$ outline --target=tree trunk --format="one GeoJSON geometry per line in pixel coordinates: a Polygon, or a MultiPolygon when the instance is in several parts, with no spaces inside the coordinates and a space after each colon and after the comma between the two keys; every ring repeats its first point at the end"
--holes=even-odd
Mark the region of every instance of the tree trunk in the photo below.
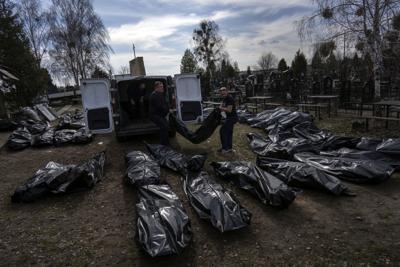
{"type": "Polygon", "coordinates": [[[376,0],[375,4],[373,20],[373,32],[372,36],[373,40],[373,61],[374,83],[374,97],[377,99],[381,97],[380,82],[381,77],[383,69],[383,64],[382,45],[381,34],[380,30],[381,16],[380,1],[376,0]]]}
{"type": "Polygon", "coordinates": [[[381,76],[383,71],[383,63],[382,48],[380,43],[378,40],[374,40],[373,45],[373,47],[372,52],[373,50],[372,59],[373,64],[374,84],[374,98],[379,99],[381,96],[381,88],[380,84],[381,80],[381,76]]]}

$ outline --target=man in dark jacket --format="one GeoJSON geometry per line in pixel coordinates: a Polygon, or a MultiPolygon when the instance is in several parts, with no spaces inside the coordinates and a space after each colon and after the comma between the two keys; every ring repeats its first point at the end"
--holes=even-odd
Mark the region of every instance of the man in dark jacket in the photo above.
{"type": "Polygon", "coordinates": [[[169,126],[168,121],[165,119],[169,112],[169,108],[167,103],[165,99],[164,88],[163,83],[157,80],[154,85],[154,90],[151,94],[149,100],[149,113],[151,121],[155,123],[159,127],[160,143],[163,145],[169,146],[169,126]]]}
{"type": "Polygon", "coordinates": [[[233,131],[234,125],[238,120],[237,112],[236,111],[235,102],[232,96],[228,92],[226,87],[223,87],[219,90],[223,100],[219,108],[222,114],[225,118],[225,122],[223,124],[220,129],[220,136],[222,148],[218,151],[224,153],[233,152],[232,147],[233,135],[233,131]]]}

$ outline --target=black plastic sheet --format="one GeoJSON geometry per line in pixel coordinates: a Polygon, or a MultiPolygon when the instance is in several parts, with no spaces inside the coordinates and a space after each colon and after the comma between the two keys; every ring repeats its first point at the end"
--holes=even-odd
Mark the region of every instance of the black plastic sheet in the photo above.
{"type": "Polygon", "coordinates": [[[252,195],[257,197],[263,204],[278,207],[287,207],[294,201],[298,192],[288,186],[278,178],[249,162],[237,161],[231,162],[214,162],[211,164],[214,168],[215,171],[218,176],[233,182],[237,186],[251,193],[252,195]]]}
{"type": "Polygon", "coordinates": [[[62,185],[70,180],[70,172],[73,166],[69,165],[64,165],[53,162],[49,162],[44,168],[40,169],[35,173],[33,177],[28,180],[25,184],[17,188],[13,195],[11,197],[12,202],[31,202],[44,196],[51,193],[54,189],[57,193],[62,185]]]}
{"type": "Polygon", "coordinates": [[[139,186],[147,185],[152,184],[160,184],[160,175],[161,173],[160,166],[152,157],[145,153],[140,151],[133,151],[125,155],[125,161],[127,168],[125,175],[125,182],[130,185],[138,187],[139,186]]]}
{"type": "Polygon", "coordinates": [[[265,137],[259,134],[252,133],[248,133],[247,136],[249,143],[249,145],[252,151],[257,154],[260,155],[264,154],[264,152],[268,147],[268,146],[272,144],[272,141],[267,137],[265,137]]]}
{"type": "Polygon", "coordinates": [[[213,134],[215,130],[220,124],[221,119],[221,115],[218,109],[214,109],[207,118],[203,121],[201,126],[197,130],[193,132],[189,130],[186,126],[183,121],[176,117],[172,114],[170,114],[169,119],[170,126],[173,128],[186,139],[195,144],[199,144],[207,139],[213,134]]]}
{"type": "Polygon", "coordinates": [[[59,146],[67,144],[75,143],[76,144],[83,144],[91,142],[93,137],[91,134],[87,134],[85,133],[85,129],[73,130],[75,129],[65,129],[61,130],[55,131],[54,136],[54,145],[59,146]]]}
{"type": "Polygon", "coordinates": [[[271,141],[275,143],[281,141],[283,141],[290,138],[298,138],[292,131],[292,129],[287,130],[283,131],[277,124],[276,126],[268,131],[268,136],[271,141]]]}
{"type": "Polygon", "coordinates": [[[238,122],[241,123],[247,123],[249,119],[253,118],[255,116],[252,113],[245,108],[241,108],[237,109],[238,122]]]}
{"type": "Polygon", "coordinates": [[[16,115],[16,119],[17,123],[21,121],[25,121],[32,120],[36,122],[38,122],[42,121],[42,120],[38,114],[33,108],[29,107],[23,107],[16,115]]]}
{"type": "Polygon", "coordinates": [[[66,129],[62,130],[59,130],[55,132],[54,137],[54,145],[59,146],[71,143],[73,143],[74,137],[76,133],[76,130],[70,129],[66,129]]]}
{"type": "Polygon", "coordinates": [[[355,148],[357,144],[360,140],[360,138],[349,137],[343,136],[336,136],[332,134],[324,140],[324,142],[322,145],[321,150],[333,150],[344,147],[347,148],[355,148]]]}
{"type": "Polygon", "coordinates": [[[278,127],[281,131],[285,131],[291,129],[297,125],[301,123],[308,122],[312,122],[313,120],[312,116],[309,114],[301,112],[296,111],[292,112],[289,112],[291,113],[285,115],[283,112],[273,120],[272,121],[271,119],[267,125],[265,125],[264,129],[269,130],[274,129],[272,128],[278,127]],[[271,124],[271,121],[275,122],[271,124]]]}
{"type": "Polygon", "coordinates": [[[57,129],[59,130],[64,129],[80,129],[85,127],[86,125],[83,113],[79,112],[77,112],[73,114],[71,113],[64,114],[60,119],[57,129]]]}
{"type": "Polygon", "coordinates": [[[85,130],[85,122],[83,113],[79,112],[75,112],[74,114],[66,114],[62,117],[55,131],[45,119],[54,119],[56,118],[51,112],[49,108],[43,105],[39,105],[34,108],[28,107],[22,108],[15,117],[13,123],[18,126],[17,130],[9,137],[9,147],[14,150],[21,150],[31,145],[34,146],[39,146],[52,145],[59,146],[72,143],[75,144],[85,144],[90,142],[94,139],[92,134],[87,134],[85,130]],[[45,114],[44,118],[38,115],[37,109],[45,114]]]}
{"type": "Polygon", "coordinates": [[[29,121],[20,121],[19,124],[21,126],[27,128],[30,133],[35,135],[36,134],[40,134],[47,130],[50,126],[45,122],[36,122],[32,120],[27,120],[29,121]]]}
{"type": "Polygon", "coordinates": [[[355,148],[358,142],[360,142],[360,138],[349,137],[341,136],[337,136],[326,130],[322,130],[317,127],[311,122],[304,122],[293,127],[293,132],[297,137],[306,139],[312,142],[314,146],[319,148],[321,150],[332,150],[344,147],[351,148],[355,148]]]}
{"type": "Polygon", "coordinates": [[[85,162],[73,168],[73,173],[78,177],[75,184],[76,187],[89,188],[93,187],[96,184],[103,179],[104,174],[104,170],[106,158],[106,152],[101,152],[85,162]]]}
{"type": "Polygon", "coordinates": [[[372,138],[370,138],[362,137],[360,141],[356,146],[357,149],[363,150],[376,151],[377,146],[381,143],[382,143],[382,139],[372,138]]]}
{"type": "Polygon", "coordinates": [[[159,162],[162,166],[178,172],[184,177],[184,190],[189,199],[191,205],[202,219],[210,220],[213,226],[217,228],[220,232],[224,232],[239,229],[250,224],[251,214],[245,208],[240,205],[239,201],[235,198],[233,194],[224,188],[209,176],[208,173],[200,171],[204,165],[206,159],[206,155],[197,155],[190,157],[178,152],[167,146],[159,145],[147,145],[148,150],[159,162]]]}
{"type": "Polygon", "coordinates": [[[213,180],[207,172],[202,171],[200,172],[188,172],[184,180],[184,190],[189,200],[191,205],[199,216],[203,219],[209,220],[214,227],[218,229],[221,233],[224,232],[240,229],[249,225],[251,218],[251,213],[241,206],[240,203],[231,192],[227,190],[213,180]]]}
{"type": "Polygon", "coordinates": [[[394,156],[400,156],[400,139],[388,138],[389,139],[368,138],[361,138],[360,142],[357,144],[357,148],[361,150],[364,150],[375,151],[394,156]]]}
{"type": "Polygon", "coordinates": [[[294,148],[298,148],[298,152],[308,151],[310,152],[322,150],[330,150],[345,147],[354,148],[360,140],[359,138],[336,136],[326,130],[322,130],[315,126],[310,115],[299,112],[289,112],[283,109],[281,109],[272,114],[272,118],[263,121],[255,125],[262,125],[268,132],[269,141],[280,144],[281,146],[286,147],[286,150],[291,150],[294,148]],[[282,143],[291,138],[290,142],[282,143]]]}
{"type": "Polygon", "coordinates": [[[138,187],[138,189],[139,197],[148,200],[164,200],[173,203],[174,201],[178,205],[182,206],[182,204],[179,199],[178,197],[173,191],[170,185],[166,183],[163,183],[159,184],[153,184],[145,185],[138,187]]]}
{"type": "Polygon", "coordinates": [[[148,185],[139,187],[140,202],[137,205],[137,239],[139,243],[151,257],[175,254],[179,254],[190,242],[192,237],[192,232],[189,218],[177,196],[166,183],[161,185],[148,185]]]}
{"type": "Polygon", "coordinates": [[[82,129],[77,130],[75,134],[74,135],[73,143],[78,144],[85,144],[90,143],[93,139],[93,135],[91,134],[87,134],[85,128],[80,128],[82,129]]]}
{"type": "Polygon", "coordinates": [[[168,146],[161,145],[157,144],[146,144],[146,146],[151,155],[157,160],[162,167],[165,167],[177,172],[183,173],[186,171],[188,158],[183,154],[176,151],[168,146]]]}
{"type": "Polygon", "coordinates": [[[356,183],[380,183],[388,180],[394,171],[394,168],[387,163],[374,160],[368,160],[334,157],[330,157],[312,154],[313,153],[299,153],[294,155],[294,159],[297,161],[302,162],[324,171],[341,179],[356,183]]]}
{"type": "Polygon", "coordinates": [[[289,138],[284,140],[280,142],[272,142],[268,137],[264,137],[260,135],[252,133],[248,133],[247,136],[251,150],[258,155],[266,156],[283,159],[291,159],[295,153],[304,152],[316,152],[318,151],[313,145],[311,141],[299,138],[289,138]]]}
{"type": "Polygon", "coordinates": [[[400,157],[398,157],[394,155],[386,154],[381,152],[365,150],[361,150],[345,148],[341,148],[341,149],[333,151],[321,151],[320,154],[322,156],[332,157],[349,158],[354,159],[371,160],[382,161],[387,163],[398,170],[400,167],[400,157]]]}
{"type": "Polygon", "coordinates": [[[201,171],[207,158],[207,155],[195,155],[191,157],[187,157],[187,156],[181,153],[176,151],[170,147],[158,144],[146,144],[146,146],[151,155],[156,159],[161,166],[180,173],[181,175],[185,175],[189,171],[201,171]]]}
{"type": "Polygon", "coordinates": [[[298,137],[299,137],[310,140],[311,141],[316,145],[321,146],[325,139],[329,137],[331,134],[330,132],[326,130],[320,129],[313,124],[315,123],[309,122],[303,122],[293,127],[292,132],[298,137]]]}
{"type": "Polygon", "coordinates": [[[261,128],[263,129],[271,125],[273,125],[277,123],[283,116],[288,116],[291,112],[292,111],[281,108],[275,108],[277,109],[269,110],[265,110],[257,114],[255,117],[248,119],[248,123],[253,127],[257,128],[261,128]]]}
{"type": "Polygon", "coordinates": [[[44,168],[40,169],[23,185],[17,188],[13,195],[11,197],[12,202],[31,202],[49,194],[57,194],[87,189],[93,187],[96,183],[102,179],[104,172],[105,156],[105,152],[101,152],[92,158],[78,166],[72,165],[65,165],[54,162],[49,162],[44,168]]]}
{"type": "Polygon", "coordinates": [[[310,121],[308,117],[301,113],[294,113],[289,113],[288,118],[282,118],[273,125],[268,126],[268,138],[261,135],[249,133],[247,136],[250,143],[250,146],[254,153],[259,155],[283,159],[291,159],[295,153],[308,152],[317,153],[322,150],[330,150],[345,147],[354,148],[360,140],[359,138],[336,136],[326,130],[322,130],[318,128],[310,121]]]}
{"type": "Polygon", "coordinates": [[[20,128],[16,130],[9,136],[7,143],[8,148],[12,149],[13,150],[20,150],[24,149],[28,147],[32,144],[32,136],[29,131],[25,128],[20,128]]]}
{"type": "Polygon", "coordinates": [[[325,190],[335,195],[353,195],[353,193],[336,177],[314,167],[301,162],[295,162],[261,156],[257,156],[257,165],[261,168],[274,174],[282,181],[290,186],[304,188],[309,188],[325,190]]]}
{"type": "Polygon", "coordinates": [[[43,133],[34,137],[33,141],[32,146],[46,146],[53,145],[54,143],[54,129],[51,128],[49,129],[43,133]]]}
{"type": "Polygon", "coordinates": [[[186,166],[187,166],[186,169],[185,174],[189,172],[197,172],[201,171],[206,161],[207,157],[206,155],[194,155],[187,161],[186,166]]]}
{"type": "Polygon", "coordinates": [[[377,146],[376,151],[381,152],[386,154],[400,156],[400,139],[393,139],[389,138],[391,139],[383,139],[381,143],[377,146]]]}

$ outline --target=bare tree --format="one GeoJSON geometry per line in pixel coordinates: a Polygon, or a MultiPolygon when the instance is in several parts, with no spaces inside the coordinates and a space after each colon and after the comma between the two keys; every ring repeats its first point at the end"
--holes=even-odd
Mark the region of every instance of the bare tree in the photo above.
{"type": "Polygon", "coordinates": [[[20,19],[22,23],[24,31],[29,41],[31,49],[36,60],[38,67],[40,67],[43,56],[47,51],[48,46],[49,42],[48,30],[49,30],[47,19],[48,15],[42,8],[39,0],[21,0],[18,6],[18,11],[20,15],[20,19]]]}
{"type": "Polygon", "coordinates": [[[384,42],[383,38],[384,34],[390,27],[392,18],[400,11],[400,1],[396,0],[312,0],[318,6],[312,15],[304,17],[299,23],[298,31],[301,38],[317,39],[324,41],[334,40],[340,38],[344,38],[344,41],[358,43],[358,47],[363,47],[363,52],[371,56],[373,64],[373,74],[375,82],[375,97],[380,97],[380,79],[383,69],[383,58],[382,53],[384,42]]]}
{"type": "Polygon", "coordinates": [[[106,29],[100,18],[95,13],[90,0],[52,0],[52,6],[50,10],[50,39],[52,44],[52,48],[49,52],[51,57],[56,65],[55,69],[66,75],[75,82],[75,86],[79,85],[79,80],[83,78],[88,78],[97,66],[107,68],[111,47],[107,44],[109,37],[106,29]]]}
{"type": "Polygon", "coordinates": [[[128,66],[124,65],[121,65],[119,70],[118,74],[130,74],[130,70],[128,66]]]}
{"type": "Polygon", "coordinates": [[[278,61],[276,56],[270,52],[268,53],[263,53],[260,57],[257,62],[259,68],[266,74],[267,71],[272,68],[276,66],[278,61]]]}

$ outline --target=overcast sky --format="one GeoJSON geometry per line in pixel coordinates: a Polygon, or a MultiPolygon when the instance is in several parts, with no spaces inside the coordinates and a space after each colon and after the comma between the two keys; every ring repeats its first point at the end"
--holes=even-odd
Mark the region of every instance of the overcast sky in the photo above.
{"type": "Polygon", "coordinates": [[[110,59],[116,73],[123,65],[127,66],[129,61],[133,58],[132,43],[136,45],[136,55],[144,57],[147,75],[158,74],[165,74],[169,75],[179,73],[180,60],[186,48],[192,48],[191,38],[193,30],[202,19],[214,19],[220,28],[220,34],[226,41],[226,49],[233,61],[237,61],[241,70],[245,70],[248,65],[252,66],[256,65],[257,60],[263,52],[273,52],[279,59],[284,57],[289,65],[296,51],[300,48],[307,54],[311,53],[308,45],[300,42],[295,27],[295,21],[312,11],[311,1],[303,0],[166,0],[149,1],[145,0],[93,0],[93,4],[97,13],[102,19],[109,32],[111,45],[114,51],[110,59]]]}

